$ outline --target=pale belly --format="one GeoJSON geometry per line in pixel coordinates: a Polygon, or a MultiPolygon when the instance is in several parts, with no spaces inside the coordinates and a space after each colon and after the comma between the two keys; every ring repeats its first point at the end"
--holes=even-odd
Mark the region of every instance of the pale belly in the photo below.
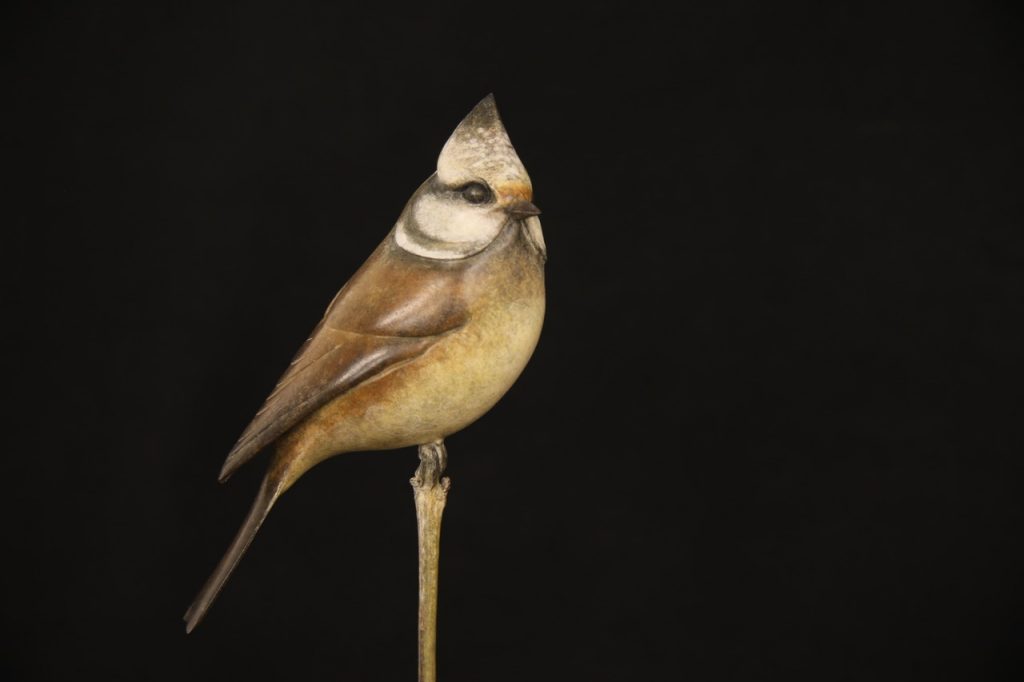
{"type": "Polygon", "coordinates": [[[326,404],[284,438],[279,445],[277,464],[288,470],[283,477],[287,486],[315,464],[333,455],[353,451],[390,449],[428,443],[445,437],[465,427],[486,413],[509,389],[525,367],[539,339],[545,308],[543,286],[541,281],[525,296],[509,301],[492,301],[478,308],[466,325],[444,337],[422,355],[381,374],[326,404]]]}

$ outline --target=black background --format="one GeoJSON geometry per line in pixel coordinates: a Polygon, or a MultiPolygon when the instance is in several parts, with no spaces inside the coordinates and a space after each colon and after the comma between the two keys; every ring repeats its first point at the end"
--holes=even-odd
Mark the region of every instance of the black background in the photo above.
{"type": "Polygon", "coordinates": [[[1006,3],[934,3],[867,10],[831,3],[704,2],[655,13],[638,4],[565,10],[517,5],[267,4],[126,4],[40,5],[8,16],[9,161],[17,175],[5,220],[8,371],[24,378],[7,397],[27,407],[10,424],[7,448],[3,666],[9,679],[410,680],[415,676],[416,547],[409,477],[417,464],[414,450],[346,455],[319,466],[282,499],[206,620],[186,638],[181,615],[239,525],[262,474],[262,457],[222,487],[215,480],[224,456],[341,284],[385,235],[459,119],[491,90],[535,186],[550,252],[548,318],[537,353],[518,383],[491,414],[448,440],[452,483],[443,540],[439,659],[442,680],[1019,679],[1024,669],[1021,365],[1024,274],[1020,17],[1006,3]]]}

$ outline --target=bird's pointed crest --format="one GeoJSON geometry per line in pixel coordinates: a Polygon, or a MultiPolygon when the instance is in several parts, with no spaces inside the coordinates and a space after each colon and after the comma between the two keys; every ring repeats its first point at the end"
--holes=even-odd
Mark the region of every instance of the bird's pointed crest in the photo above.
{"type": "Polygon", "coordinates": [[[482,179],[495,188],[512,185],[517,185],[532,189],[529,177],[511,142],[499,116],[493,94],[489,94],[475,106],[456,128],[441,151],[437,164],[437,176],[443,183],[453,186],[482,179]]]}

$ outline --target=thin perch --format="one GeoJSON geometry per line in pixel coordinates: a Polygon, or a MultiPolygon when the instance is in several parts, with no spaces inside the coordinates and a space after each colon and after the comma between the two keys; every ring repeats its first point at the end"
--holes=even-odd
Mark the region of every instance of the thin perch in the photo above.
{"type": "Polygon", "coordinates": [[[436,682],[436,636],[439,548],[442,516],[451,479],[442,477],[448,456],[442,439],[419,447],[420,464],[410,482],[413,486],[417,518],[419,560],[418,681],[423,682],[436,682]]]}

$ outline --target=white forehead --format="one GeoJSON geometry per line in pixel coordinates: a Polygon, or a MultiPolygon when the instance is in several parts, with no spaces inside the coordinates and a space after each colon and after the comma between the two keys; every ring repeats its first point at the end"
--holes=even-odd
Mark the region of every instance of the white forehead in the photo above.
{"type": "Polygon", "coordinates": [[[446,185],[455,185],[481,178],[493,187],[514,183],[531,186],[529,177],[510,140],[497,112],[492,95],[488,96],[471,111],[453,132],[441,151],[437,164],[437,177],[446,185]]]}

